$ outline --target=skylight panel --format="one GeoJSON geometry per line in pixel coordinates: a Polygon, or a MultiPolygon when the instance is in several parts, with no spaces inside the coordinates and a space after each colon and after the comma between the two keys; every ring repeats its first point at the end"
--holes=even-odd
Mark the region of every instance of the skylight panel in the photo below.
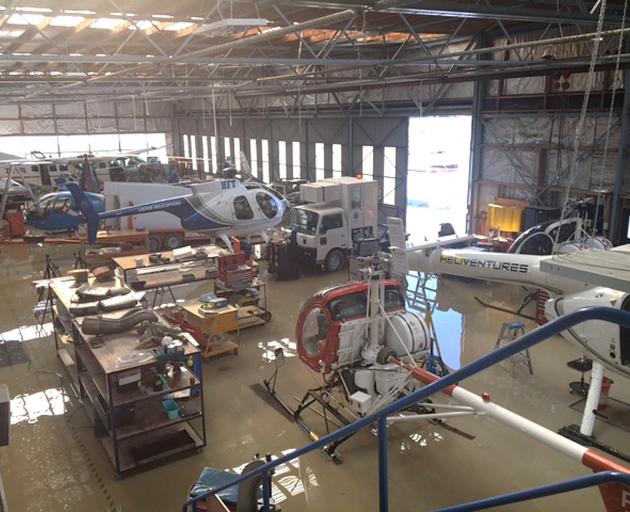
{"type": "Polygon", "coordinates": [[[60,15],[56,17],[51,21],[50,25],[56,27],[75,27],[81,23],[86,19],[81,16],[60,15]]]}
{"type": "Polygon", "coordinates": [[[24,33],[24,30],[19,29],[15,30],[10,30],[4,29],[6,30],[0,30],[0,38],[5,39],[11,39],[16,38],[20,36],[24,33]]]}
{"type": "Polygon", "coordinates": [[[177,22],[171,24],[164,28],[165,31],[178,31],[186,29],[194,25],[190,22],[177,22]]]}
{"type": "Polygon", "coordinates": [[[41,24],[46,17],[40,14],[34,14],[16,13],[11,15],[7,21],[8,24],[23,25],[37,25],[41,24]]]}
{"type": "Polygon", "coordinates": [[[115,30],[119,28],[126,23],[124,20],[112,18],[100,18],[90,25],[90,28],[99,29],[104,29],[115,30]]]}

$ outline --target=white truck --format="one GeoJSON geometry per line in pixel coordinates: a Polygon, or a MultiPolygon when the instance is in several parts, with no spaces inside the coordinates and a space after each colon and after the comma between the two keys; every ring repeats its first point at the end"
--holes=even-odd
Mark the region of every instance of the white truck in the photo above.
{"type": "Polygon", "coordinates": [[[332,272],[343,268],[346,257],[350,253],[357,242],[377,237],[378,209],[378,184],[374,181],[365,181],[351,177],[341,177],[300,185],[300,200],[307,203],[293,208],[287,226],[300,251],[311,264],[323,265],[326,270],[332,272]]]}

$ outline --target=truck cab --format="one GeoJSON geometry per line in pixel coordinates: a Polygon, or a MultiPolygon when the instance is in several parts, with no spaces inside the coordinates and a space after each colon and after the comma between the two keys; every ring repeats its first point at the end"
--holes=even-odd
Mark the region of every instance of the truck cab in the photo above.
{"type": "Polygon", "coordinates": [[[346,258],[351,252],[357,242],[375,237],[377,232],[377,182],[366,182],[355,178],[343,177],[302,185],[300,189],[301,200],[307,203],[292,209],[287,228],[305,259],[315,265],[322,265],[328,271],[333,272],[343,269],[346,258]]]}

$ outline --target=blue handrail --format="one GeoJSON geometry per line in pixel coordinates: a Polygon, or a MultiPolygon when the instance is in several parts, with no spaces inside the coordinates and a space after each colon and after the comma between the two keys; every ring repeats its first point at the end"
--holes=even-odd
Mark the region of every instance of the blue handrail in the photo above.
{"type": "Polygon", "coordinates": [[[605,471],[569,480],[528,489],[458,505],[440,509],[434,512],[471,512],[535,499],[605,484],[618,483],[630,485],[630,474],[612,471],[605,471]]]}
{"type": "MultiPolygon", "coordinates": [[[[586,321],[595,320],[605,321],[630,328],[630,313],[607,307],[592,307],[581,309],[567,315],[562,316],[526,334],[517,340],[490,353],[452,373],[388,405],[376,412],[341,428],[305,446],[265,464],[250,472],[241,475],[229,483],[215,488],[203,494],[190,499],[182,507],[182,512],[187,512],[188,508],[198,502],[257,475],[262,475],[264,479],[269,479],[273,469],[314,450],[346,437],[375,422],[379,422],[379,468],[380,512],[388,512],[387,488],[387,471],[383,470],[386,457],[386,441],[387,429],[386,421],[379,421],[424,399],[441,391],[494,365],[576,325],[586,321]]],[[[263,485],[263,494],[266,495],[265,505],[267,505],[270,489],[263,485]]],[[[264,512],[269,512],[269,506],[264,506],[264,512]]]]}

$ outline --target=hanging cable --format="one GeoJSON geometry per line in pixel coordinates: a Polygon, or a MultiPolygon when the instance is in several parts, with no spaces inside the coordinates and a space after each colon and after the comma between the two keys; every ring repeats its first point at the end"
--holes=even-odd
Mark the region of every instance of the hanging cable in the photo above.
{"type": "MultiPolygon", "coordinates": [[[[577,168],[580,145],[590,98],[595,79],[595,68],[597,61],[601,41],[607,5],[607,0],[601,0],[601,4],[597,27],[594,40],[592,55],[589,67],[583,101],[581,112],[576,127],[571,162],[560,220],[564,219],[566,212],[572,187],[577,174],[577,168]]],[[[555,236],[554,250],[554,254],[557,254],[560,229],[558,229],[555,236]]]]}
{"type": "MultiPolygon", "coordinates": [[[[599,209],[603,202],[603,195],[602,191],[605,168],[607,160],[609,148],[609,142],[612,125],[615,101],[618,89],[620,62],[623,49],[624,33],[620,32],[618,40],[617,53],[613,78],[613,86],[608,115],[607,130],[605,140],[603,157],[600,169],[593,229],[593,235],[596,235],[597,225],[599,218],[599,209]]],[[[625,0],[621,25],[621,30],[625,29],[627,16],[628,0],[625,0]]]]}

